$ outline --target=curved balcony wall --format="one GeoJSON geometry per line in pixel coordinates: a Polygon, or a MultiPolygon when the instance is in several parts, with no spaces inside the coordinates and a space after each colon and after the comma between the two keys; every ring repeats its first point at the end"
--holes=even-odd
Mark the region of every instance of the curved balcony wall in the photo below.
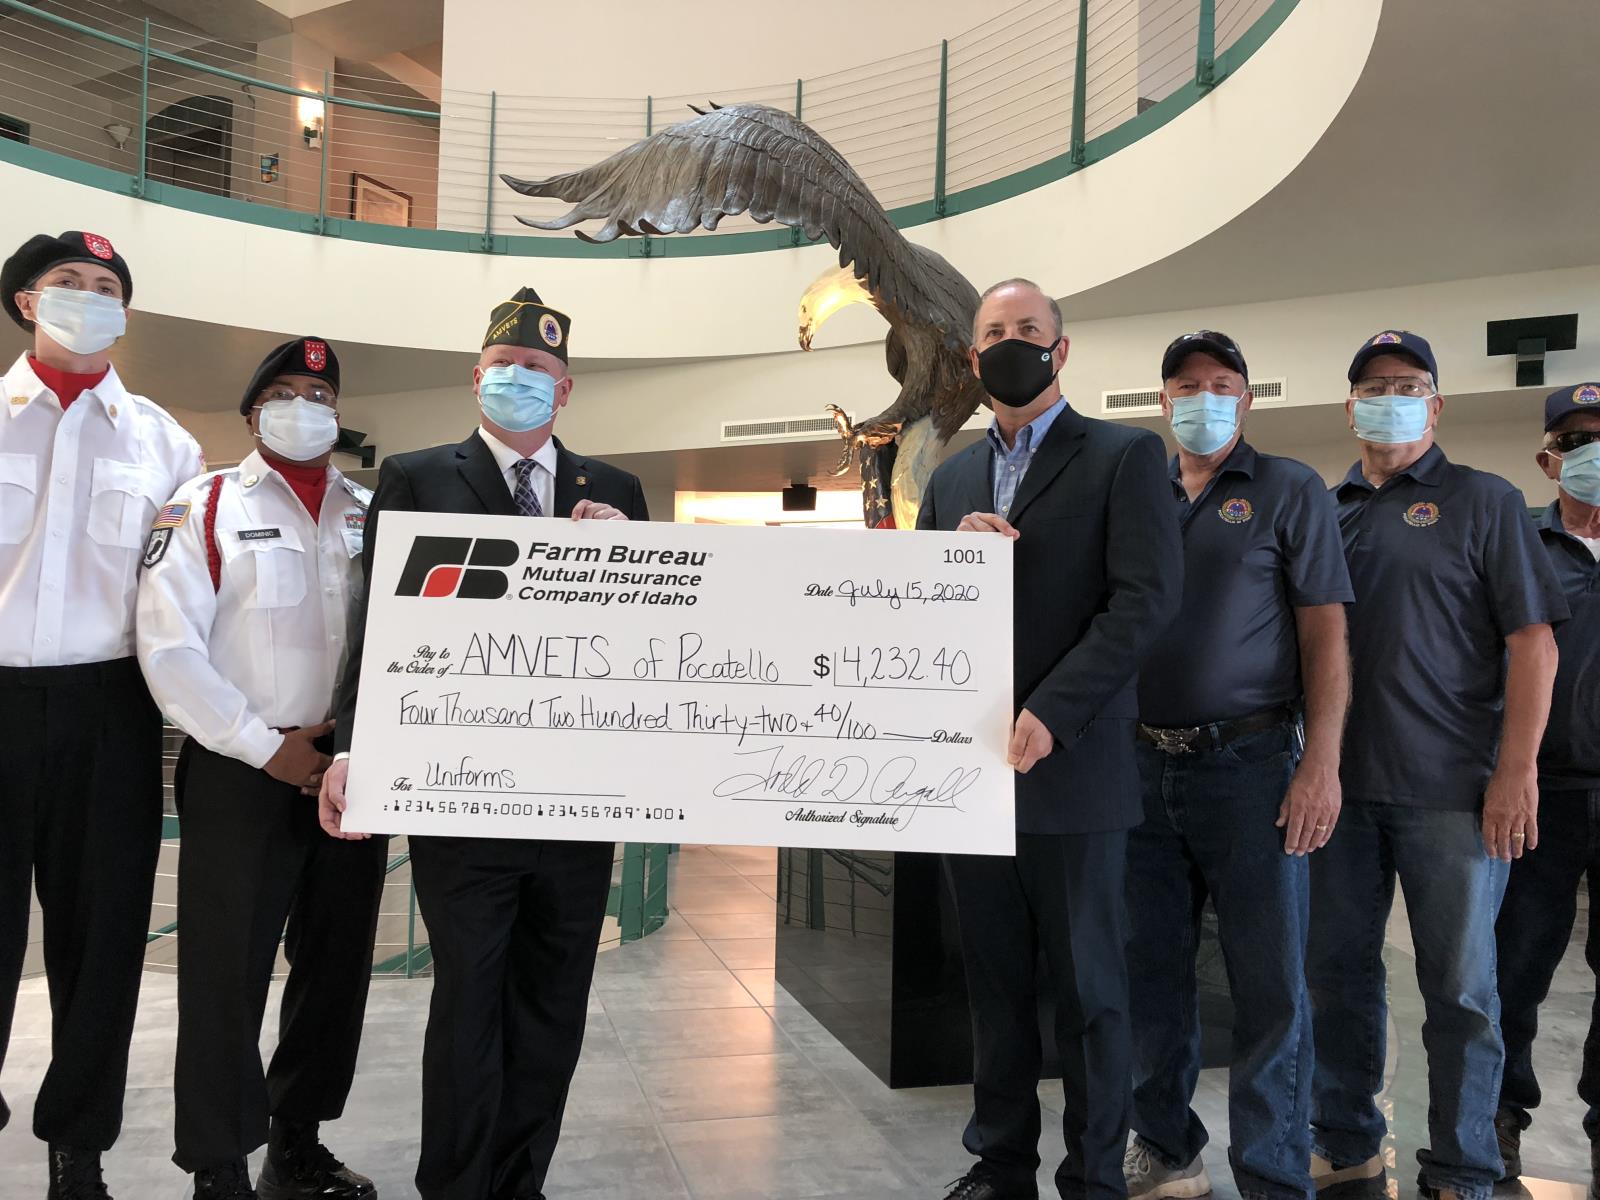
{"type": "MultiPolygon", "coordinates": [[[[509,235],[513,213],[533,211],[526,200],[488,183],[490,133],[497,167],[532,174],[591,161],[655,127],[656,99],[614,112],[603,143],[550,149],[589,101],[537,102],[490,96],[488,126],[465,99],[444,94],[436,113],[391,105],[331,78],[316,90],[246,72],[213,48],[206,58],[167,47],[153,27],[136,38],[79,25],[15,0],[0,0],[5,38],[52,35],[115,68],[129,95],[91,114],[60,111],[32,123],[30,145],[0,139],[0,174],[19,227],[74,225],[107,230],[141,267],[139,307],[167,315],[265,329],[315,327],[332,338],[457,352],[475,345],[484,308],[529,281],[575,315],[579,357],[627,360],[771,353],[794,349],[794,303],[807,284],[835,260],[831,247],[799,245],[787,229],[647,239],[593,248],[569,236],[509,235]],[[260,143],[232,124],[224,153],[214,109],[172,97],[248,86],[257,110],[300,122],[302,102],[325,104],[312,178],[303,153],[280,156],[270,198],[237,181],[261,174],[260,143]],[[357,133],[384,120],[435,130],[433,189],[422,149],[413,177],[387,157],[378,176],[357,133]],[[474,198],[460,187],[456,165],[482,154],[483,188],[474,198]],[[349,219],[350,206],[411,221],[405,228],[349,219]],[[104,127],[127,108],[122,151],[104,127]],[[203,177],[209,147],[217,177],[203,177]]],[[[1380,0],[1336,6],[1281,0],[1036,0],[934,49],[815,80],[787,86],[789,103],[856,160],[909,236],[936,248],[978,282],[1025,269],[1055,294],[1068,294],[1135,270],[1203,237],[1273,188],[1317,141],[1348,95],[1372,42],[1380,0]],[[1227,161],[1228,187],[1185,185],[1181,163],[1227,161]],[[878,112],[875,140],[853,140],[851,115],[878,112]]],[[[840,328],[847,341],[882,337],[876,319],[840,328]]],[[[723,99],[781,99],[751,88],[723,99]]]]}

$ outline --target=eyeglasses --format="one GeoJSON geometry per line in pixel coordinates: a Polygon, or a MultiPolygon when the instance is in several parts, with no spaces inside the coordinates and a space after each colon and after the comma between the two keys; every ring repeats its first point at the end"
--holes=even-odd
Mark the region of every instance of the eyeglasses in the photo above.
{"type": "Polygon", "coordinates": [[[301,391],[278,385],[260,392],[255,407],[278,401],[291,401],[300,395],[312,403],[328,407],[334,407],[336,403],[336,394],[329,390],[318,388],[301,391]]]}
{"type": "Polygon", "coordinates": [[[1432,380],[1428,377],[1404,376],[1371,376],[1362,379],[1353,385],[1351,395],[1360,399],[1370,399],[1390,395],[1396,395],[1409,398],[1430,397],[1436,393],[1432,380]]]}
{"type": "Polygon", "coordinates": [[[1571,430],[1553,436],[1544,449],[1564,454],[1572,452],[1584,446],[1600,441],[1600,431],[1586,430],[1571,430]]]}

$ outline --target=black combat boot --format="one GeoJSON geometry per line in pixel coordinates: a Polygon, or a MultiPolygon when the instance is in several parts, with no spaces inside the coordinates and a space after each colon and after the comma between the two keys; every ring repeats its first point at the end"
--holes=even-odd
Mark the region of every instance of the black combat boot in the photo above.
{"type": "Polygon", "coordinates": [[[51,1144],[48,1149],[49,1173],[48,1200],[110,1200],[110,1195],[104,1184],[101,1171],[100,1152],[51,1144]]]}
{"type": "Polygon", "coordinates": [[[319,1142],[317,1122],[292,1122],[274,1119],[271,1124],[267,1157],[257,1184],[259,1200],[375,1200],[378,1192],[371,1180],[350,1170],[319,1142]]]}

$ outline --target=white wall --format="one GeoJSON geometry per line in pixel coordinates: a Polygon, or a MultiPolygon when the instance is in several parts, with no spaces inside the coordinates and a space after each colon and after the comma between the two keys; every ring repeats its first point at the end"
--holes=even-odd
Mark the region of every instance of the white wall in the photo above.
{"type": "MultiPolygon", "coordinates": [[[[1486,321],[1541,313],[1578,312],[1580,328],[1600,328],[1600,266],[1250,305],[1200,308],[1075,323],[1066,330],[1072,343],[1062,381],[1081,410],[1099,417],[1103,391],[1159,387],[1159,353],[1176,334],[1206,326],[1224,329],[1239,340],[1256,379],[1286,379],[1285,407],[1343,404],[1347,363],[1365,339],[1389,327],[1413,328],[1431,340],[1440,363],[1441,386],[1446,396],[1498,393],[1514,385],[1513,359],[1484,355],[1486,321]]],[[[880,345],[866,344],[804,354],[790,353],[723,359],[584,374],[579,367],[573,400],[560,419],[565,437],[589,453],[631,453],[718,445],[723,420],[818,414],[831,401],[867,417],[887,406],[898,390],[884,369],[880,345]]],[[[352,399],[352,422],[372,432],[385,451],[442,439],[435,432],[473,421],[470,391],[419,394],[412,396],[352,399]]],[[[1600,377],[1600,341],[1590,339],[1574,351],[1550,356],[1551,378],[1600,377]]]]}
{"type": "Polygon", "coordinates": [[[762,12],[703,8],[666,9],[652,0],[612,0],[605,4],[528,5],[520,0],[444,0],[443,88],[549,96],[657,96],[787,83],[921,48],[960,33],[991,14],[968,0],[924,0],[915,6],[886,0],[813,0],[801,7],[762,12]]]}
{"type": "MultiPolygon", "coordinates": [[[[1415,329],[1430,339],[1440,362],[1440,385],[1448,400],[1440,439],[1453,457],[1505,475],[1541,503],[1549,493],[1531,460],[1538,443],[1541,388],[1513,390],[1514,361],[1484,354],[1486,321],[1539,313],[1578,312],[1580,329],[1600,327],[1600,266],[1260,304],[1185,310],[1074,323],[1063,384],[1079,410],[1100,417],[1103,391],[1159,386],[1159,355],[1174,335],[1203,326],[1221,328],[1240,340],[1255,379],[1285,379],[1285,401],[1259,406],[1251,427],[1261,449],[1302,458],[1333,480],[1343,474],[1356,453],[1342,410],[1349,359],[1366,338],[1393,326],[1415,329]]],[[[578,368],[572,401],[557,422],[562,439],[581,452],[598,456],[717,447],[723,420],[818,414],[831,401],[866,418],[886,407],[896,393],[877,345],[858,345],[811,353],[766,355],[587,373],[578,368]]],[[[346,400],[349,423],[368,432],[383,454],[460,439],[478,420],[469,387],[346,400]]],[[[1575,351],[1550,355],[1547,365],[1550,387],[1600,375],[1600,340],[1588,339],[1575,351]]]]}

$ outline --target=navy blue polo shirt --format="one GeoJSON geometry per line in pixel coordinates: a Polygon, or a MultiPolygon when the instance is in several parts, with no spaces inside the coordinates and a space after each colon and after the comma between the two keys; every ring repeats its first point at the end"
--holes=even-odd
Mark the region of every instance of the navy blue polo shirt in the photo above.
{"type": "Polygon", "coordinates": [[[1192,504],[1183,488],[1178,458],[1172,460],[1170,474],[1179,511],[1185,559],[1183,596],[1179,614],[1154,646],[1140,670],[1139,720],[1157,727],[1186,727],[1230,720],[1299,700],[1302,693],[1299,644],[1293,608],[1350,602],[1354,599],[1334,511],[1322,479],[1310,468],[1294,460],[1258,453],[1242,439],[1192,504]]]}
{"type": "Polygon", "coordinates": [[[1440,448],[1434,445],[1415,463],[1376,489],[1362,476],[1359,461],[1333,491],[1356,600],[1349,622],[1353,663],[1352,702],[1342,759],[1342,784],[1347,799],[1437,809],[1477,811],[1497,758],[1505,675],[1505,637],[1529,625],[1562,621],[1569,615],[1556,576],[1519,491],[1503,478],[1449,462],[1440,448]]]}
{"type": "Polygon", "coordinates": [[[1541,538],[1571,612],[1571,618],[1555,630],[1560,655],[1549,721],[1539,755],[1540,786],[1547,790],[1600,789],[1600,566],[1587,546],[1564,529],[1557,503],[1548,507],[1537,524],[1541,538]]]}

